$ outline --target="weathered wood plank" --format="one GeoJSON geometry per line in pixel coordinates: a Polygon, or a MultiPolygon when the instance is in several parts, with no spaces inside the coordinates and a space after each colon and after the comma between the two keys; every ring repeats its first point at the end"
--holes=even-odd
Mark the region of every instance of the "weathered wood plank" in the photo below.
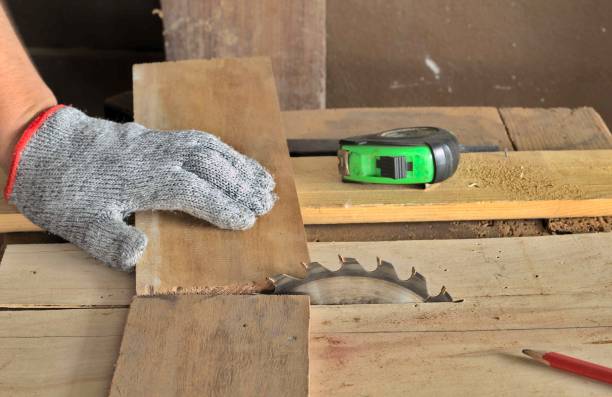
{"type": "Polygon", "coordinates": [[[260,218],[252,229],[240,232],[219,229],[189,216],[163,212],[136,213],[136,225],[148,235],[149,243],[144,257],[137,267],[136,283],[138,295],[170,291],[177,287],[187,290],[194,287],[213,287],[256,283],[261,289],[268,274],[288,272],[302,275],[300,263],[308,258],[304,228],[300,213],[286,141],[283,132],[271,65],[266,58],[251,58],[204,61],[188,61],[138,65],[134,69],[134,88],[135,120],[148,127],[165,130],[172,129],[195,129],[212,132],[241,152],[258,160],[271,171],[277,182],[278,203],[270,213],[260,218]]]}
{"type": "Polygon", "coordinates": [[[308,364],[309,298],[304,296],[223,296],[181,295],[179,296],[137,297],[132,303],[111,388],[110,396],[136,395],[155,396],[308,396],[308,364]]]}
{"type": "Polygon", "coordinates": [[[271,56],[276,78],[280,102],[283,109],[309,109],[325,107],[326,57],[326,27],[325,22],[326,0],[301,0],[297,1],[271,0],[260,0],[250,1],[248,7],[238,6],[239,2],[215,0],[204,1],[190,0],[162,0],[164,31],[167,60],[203,58],[221,58],[255,56],[271,56]]]}

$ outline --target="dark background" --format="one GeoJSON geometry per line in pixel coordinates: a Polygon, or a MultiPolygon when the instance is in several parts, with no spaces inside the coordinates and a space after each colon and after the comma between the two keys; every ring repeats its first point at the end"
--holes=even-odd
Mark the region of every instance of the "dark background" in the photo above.
{"type": "MultiPolygon", "coordinates": [[[[430,105],[450,106],[467,105],[544,107],[566,107],[593,106],[612,124],[612,0],[461,0],[327,0],[327,107],[425,106],[430,105]],[[440,71],[437,76],[426,63],[427,58],[435,63],[440,71]]],[[[152,13],[160,4],[154,0],[5,0],[36,65],[61,102],[73,104],[95,115],[102,115],[104,98],[131,89],[131,64],[164,59],[161,17],[152,13]]]]}

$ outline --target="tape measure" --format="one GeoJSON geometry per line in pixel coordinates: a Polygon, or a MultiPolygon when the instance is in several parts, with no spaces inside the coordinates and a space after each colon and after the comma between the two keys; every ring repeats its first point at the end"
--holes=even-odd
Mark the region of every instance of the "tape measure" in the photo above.
{"type": "Polygon", "coordinates": [[[375,134],[352,137],[341,140],[338,152],[339,164],[339,171],[344,181],[365,183],[388,184],[428,184],[440,182],[447,179],[453,175],[458,166],[460,155],[460,146],[455,135],[444,129],[433,127],[411,127],[390,130],[375,134]]]}

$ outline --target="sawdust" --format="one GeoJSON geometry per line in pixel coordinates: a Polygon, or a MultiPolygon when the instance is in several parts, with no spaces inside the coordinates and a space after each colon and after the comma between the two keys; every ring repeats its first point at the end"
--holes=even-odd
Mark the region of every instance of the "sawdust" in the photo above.
{"type": "Polygon", "coordinates": [[[460,166],[459,171],[464,179],[468,181],[468,187],[473,189],[494,187],[503,191],[507,196],[509,200],[527,199],[534,200],[583,199],[584,193],[578,186],[569,184],[561,184],[549,177],[544,170],[538,169],[536,165],[523,160],[519,163],[511,158],[501,157],[503,158],[486,159],[472,158],[469,162],[465,162],[460,166]]]}
{"type": "Polygon", "coordinates": [[[269,281],[257,283],[253,282],[246,284],[234,284],[222,286],[193,287],[185,288],[176,286],[167,291],[154,291],[149,288],[149,296],[154,297],[158,297],[182,295],[205,295],[209,296],[230,295],[252,295],[270,292],[274,289],[273,284],[269,281]]]}
{"type": "Polygon", "coordinates": [[[612,217],[591,217],[587,218],[554,218],[547,221],[546,226],[548,231],[555,234],[591,233],[594,232],[612,232],[612,217]]]}

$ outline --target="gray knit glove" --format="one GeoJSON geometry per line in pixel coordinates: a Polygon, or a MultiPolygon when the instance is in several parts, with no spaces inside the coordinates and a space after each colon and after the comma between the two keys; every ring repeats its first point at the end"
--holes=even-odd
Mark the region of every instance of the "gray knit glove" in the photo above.
{"type": "Polygon", "coordinates": [[[164,132],[150,130],[136,123],[121,124],[89,117],[75,108],[58,106],[42,114],[30,125],[17,145],[5,195],[21,212],[37,225],[77,245],[108,265],[125,270],[132,270],[145,248],[148,239],[142,232],[124,222],[126,216],[136,211],[159,209],[183,211],[225,229],[248,229],[254,224],[256,217],[270,211],[275,201],[273,178],[259,163],[237,152],[213,135],[196,131],[164,132]]]}

